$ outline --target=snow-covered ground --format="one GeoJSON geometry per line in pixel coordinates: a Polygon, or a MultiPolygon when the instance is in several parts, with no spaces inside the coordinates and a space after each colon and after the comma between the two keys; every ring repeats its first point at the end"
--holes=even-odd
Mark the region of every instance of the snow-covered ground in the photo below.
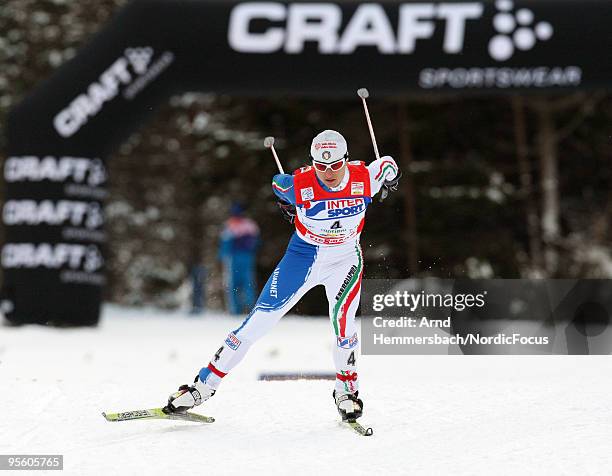
{"type": "Polygon", "coordinates": [[[324,320],[288,316],[252,350],[243,363],[228,376],[216,396],[197,410],[218,419],[212,426],[170,421],[106,422],[100,413],[159,406],[179,384],[190,382],[239,320],[221,316],[190,317],[183,314],[106,307],[99,329],[58,330],[39,327],[0,328],[0,454],[64,454],[64,474],[78,475],[257,474],[328,475],[445,474],[569,474],[612,474],[612,359],[608,356],[362,356],[359,363],[365,411],[363,422],[374,427],[374,436],[366,439],[341,426],[331,397],[331,381],[260,382],[256,377],[263,371],[332,371],[330,325],[324,320]]]}

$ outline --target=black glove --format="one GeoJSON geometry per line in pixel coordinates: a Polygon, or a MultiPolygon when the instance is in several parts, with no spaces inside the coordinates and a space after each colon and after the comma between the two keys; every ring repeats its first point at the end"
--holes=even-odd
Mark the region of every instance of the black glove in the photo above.
{"type": "Polygon", "coordinates": [[[292,204],[283,200],[277,200],[277,204],[282,214],[284,219],[288,221],[289,223],[293,224],[295,219],[296,211],[295,205],[292,204]]]}
{"type": "Polygon", "coordinates": [[[384,181],[381,189],[381,193],[379,201],[381,202],[387,197],[389,193],[397,191],[399,179],[401,178],[402,174],[399,169],[395,178],[391,180],[386,180],[384,181]]]}

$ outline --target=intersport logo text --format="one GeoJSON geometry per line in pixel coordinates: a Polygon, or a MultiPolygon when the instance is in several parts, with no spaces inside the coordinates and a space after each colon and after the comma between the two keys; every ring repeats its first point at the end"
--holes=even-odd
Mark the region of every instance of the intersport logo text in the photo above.
{"type": "Polygon", "coordinates": [[[463,51],[467,22],[481,19],[485,6],[479,2],[453,3],[416,3],[398,4],[398,23],[394,26],[382,6],[374,3],[360,4],[342,29],[343,12],[339,5],[328,3],[293,3],[288,5],[271,2],[250,2],[240,4],[233,9],[230,16],[228,35],[229,44],[236,51],[246,53],[270,53],[282,50],[292,55],[303,52],[306,42],[317,42],[320,54],[351,54],[360,46],[375,46],[382,54],[411,54],[415,49],[417,40],[431,39],[438,28],[443,27],[443,52],[456,55],[463,51]],[[266,21],[266,27],[256,32],[252,27],[255,21],[266,21]]]}

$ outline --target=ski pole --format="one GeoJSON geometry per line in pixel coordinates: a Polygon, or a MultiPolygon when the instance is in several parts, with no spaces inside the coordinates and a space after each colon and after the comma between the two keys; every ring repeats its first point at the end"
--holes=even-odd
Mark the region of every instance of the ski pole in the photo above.
{"type": "Polygon", "coordinates": [[[380,157],[373,128],[368,109],[367,105],[366,100],[369,96],[369,91],[365,88],[361,88],[356,92],[362,100],[366,118],[374,150],[376,159],[380,159],[380,157]]]}
{"type": "Polygon", "coordinates": [[[270,136],[269,136],[264,139],[264,146],[271,149],[273,155],[277,165],[278,169],[281,174],[284,174],[284,171],[274,147],[274,141],[275,141],[274,137],[270,136]]]}

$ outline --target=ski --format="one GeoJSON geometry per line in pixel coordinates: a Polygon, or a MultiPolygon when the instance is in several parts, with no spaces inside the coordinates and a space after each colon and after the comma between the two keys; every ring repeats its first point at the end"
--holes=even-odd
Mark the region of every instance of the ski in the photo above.
{"type": "Polygon", "coordinates": [[[124,421],[142,419],[163,419],[178,420],[205,423],[211,423],[216,420],[212,417],[206,416],[195,413],[188,412],[182,413],[166,413],[165,408],[156,408],[137,410],[115,413],[102,413],[106,420],[111,422],[120,421],[124,421]]]}
{"type": "Polygon", "coordinates": [[[373,434],[373,429],[370,427],[365,427],[356,421],[352,421],[348,420],[349,421],[344,421],[341,423],[345,424],[351,428],[359,434],[363,436],[372,436],[373,434]]]}

